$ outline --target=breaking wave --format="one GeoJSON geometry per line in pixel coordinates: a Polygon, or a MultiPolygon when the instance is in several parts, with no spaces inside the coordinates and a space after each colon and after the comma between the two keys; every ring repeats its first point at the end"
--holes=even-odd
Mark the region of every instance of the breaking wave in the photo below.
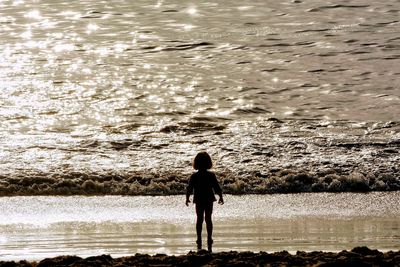
{"type": "Polygon", "coordinates": [[[19,140],[19,150],[9,151],[8,161],[4,161],[0,168],[0,195],[101,195],[105,194],[130,195],[161,195],[184,194],[189,176],[193,172],[191,161],[196,153],[201,150],[208,150],[215,162],[214,170],[226,194],[253,194],[315,192],[360,192],[400,190],[400,150],[399,133],[400,123],[355,123],[347,121],[326,122],[315,120],[280,120],[272,118],[249,122],[232,122],[228,123],[200,122],[169,124],[160,126],[158,130],[143,128],[133,130],[138,133],[134,138],[125,127],[119,134],[113,133],[113,139],[88,138],[72,141],[68,139],[63,141],[58,137],[54,141],[46,139],[47,145],[39,139],[37,145],[19,140]],[[29,160],[23,161],[29,151],[29,160]]]}
{"type": "MultiPolygon", "coordinates": [[[[79,173],[71,173],[60,177],[47,177],[43,176],[12,178],[2,178],[0,182],[0,195],[4,196],[21,195],[113,195],[163,195],[184,194],[187,182],[187,176],[179,176],[171,174],[165,174],[158,177],[138,174],[124,177],[117,175],[102,175],[79,173]]],[[[227,173],[218,173],[219,179],[225,193],[234,194],[257,194],[280,193],[321,192],[359,192],[400,190],[399,172],[393,173],[372,173],[364,174],[355,172],[345,175],[334,173],[306,173],[286,169],[264,175],[259,172],[247,173],[241,177],[227,173]]]]}

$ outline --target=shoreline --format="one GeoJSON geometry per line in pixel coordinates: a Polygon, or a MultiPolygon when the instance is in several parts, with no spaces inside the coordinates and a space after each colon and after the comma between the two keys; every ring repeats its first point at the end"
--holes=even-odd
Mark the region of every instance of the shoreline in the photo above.
{"type": "MultiPolygon", "coordinates": [[[[172,193],[166,192],[168,193],[159,193],[137,194],[121,194],[117,193],[107,194],[90,193],[62,194],[43,194],[39,193],[35,194],[20,194],[4,195],[0,195],[0,199],[15,198],[47,198],[45,197],[53,198],[69,198],[80,197],[85,198],[108,197],[122,197],[120,198],[128,197],[148,197],[152,198],[161,197],[180,197],[185,198],[186,194],[185,192],[180,192],[172,193]]],[[[268,196],[293,195],[311,195],[316,194],[337,195],[346,194],[365,195],[372,194],[387,193],[387,194],[400,192],[400,188],[395,190],[380,190],[358,191],[318,191],[284,192],[265,192],[261,193],[257,192],[248,192],[244,193],[230,192],[223,192],[224,196],[240,197],[259,196],[268,196]]],[[[191,199],[193,196],[191,194],[191,199]]]]}
{"type": "MultiPolygon", "coordinates": [[[[107,253],[115,257],[121,257],[137,253],[148,254],[162,253],[170,255],[184,255],[195,248],[195,217],[194,206],[186,207],[182,196],[142,197],[116,196],[99,197],[28,197],[0,198],[0,260],[39,260],[60,255],[75,255],[86,257],[107,253]]],[[[214,252],[233,251],[263,251],[270,252],[286,250],[290,252],[319,250],[335,252],[365,245],[383,252],[389,250],[400,250],[398,233],[400,228],[399,211],[400,192],[363,194],[343,193],[338,194],[322,193],[269,195],[225,196],[226,203],[222,206],[215,205],[214,220],[214,252]]]]}
{"type": "Polygon", "coordinates": [[[263,266],[268,265],[277,266],[385,266],[400,266],[400,251],[392,251],[384,252],[366,247],[356,247],[351,250],[344,250],[340,252],[330,252],[314,251],[310,252],[298,251],[294,254],[284,251],[271,253],[263,252],[238,252],[234,251],[213,253],[209,253],[203,250],[198,252],[190,252],[185,255],[175,256],[163,254],[150,255],[146,254],[136,254],[132,256],[113,258],[109,255],[102,255],[83,258],[70,255],[44,259],[40,261],[0,261],[0,266],[31,267],[57,266],[61,267],[66,266],[148,266],[150,265],[175,266],[263,266]]]}

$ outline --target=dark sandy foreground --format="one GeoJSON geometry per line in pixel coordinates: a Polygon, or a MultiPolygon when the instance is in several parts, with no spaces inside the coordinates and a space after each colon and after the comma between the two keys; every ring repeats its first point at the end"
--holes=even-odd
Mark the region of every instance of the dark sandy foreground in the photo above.
{"type": "Polygon", "coordinates": [[[115,259],[108,255],[89,257],[84,259],[76,256],[62,256],[45,259],[39,262],[29,262],[25,261],[15,262],[0,262],[0,267],[23,266],[35,266],[39,267],[50,266],[400,266],[400,251],[383,253],[377,250],[371,250],[366,247],[357,247],[350,251],[343,251],[338,253],[326,252],[297,252],[295,256],[285,251],[272,253],[261,252],[257,253],[249,252],[224,252],[211,254],[205,251],[196,252],[190,252],[186,255],[178,256],[169,256],[162,254],[152,256],[144,254],[136,254],[135,256],[116,258],[115,259]]]}

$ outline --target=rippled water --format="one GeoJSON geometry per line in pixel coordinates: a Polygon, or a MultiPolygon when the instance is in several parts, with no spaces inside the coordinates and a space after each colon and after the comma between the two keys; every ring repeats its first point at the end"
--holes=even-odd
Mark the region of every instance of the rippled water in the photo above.
{"type": "MultiPolygon", "coordinates": [[[[0,191],[16,193],[22,183],[6,178],[43,177],[92,176],[96,173],[126,177],[133,173],[188,173],[191,158],[199,149],[209,149],[219,164],[216,169],[222,173],[232,171],[239,177],[252,170],[264,173],[271,168],[318,170],[325,168],[360,168],[363,176],[371,172],[388,173],[398,181],[399,149],[399,126],[398,119],[400,112],[399,1],[279,1],[222,1],[195,3],[176,1],[86,1],[14,1],[0,1],[0,175],[3,179],[0,191]],[[283,120],[280,125],[267,120],[273,117],[283,120]]],[[[37,183],[34,192],[45,190],[37,183]]],[[[393,188],[385,181],[380,186],[393,188]]]]}
{"type": "MultiPolygon", "coordinates": [[[[106,197],[0,197],[0,259],[41,259],[46,257],[69,254],[74,254],[82,256],[105,254],[110,254],[115,256],[130,255],[137,253],[154,253],[184,254],[195,249],[195,215],[193,207],[188,208],[184,207],[184,196],[156,197],[123,197],[110,196],[106,197]]],[[[400,249],[400,223],[398,219],[400,215],[400,194],[396,192],[361,194],[348,193],[334,194],[303,194],[235,196],[226,195],[226,204],[222,206],[218,205],[214,206],[214,251],[243,250],[257,251],[306,250],[340,251],[358,246],[366,246],[384,251],[400,249]]]]}

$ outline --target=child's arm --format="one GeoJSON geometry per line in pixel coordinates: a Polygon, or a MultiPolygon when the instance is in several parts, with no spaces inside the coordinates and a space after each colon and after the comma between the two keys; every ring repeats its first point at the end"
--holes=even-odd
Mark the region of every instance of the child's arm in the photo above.
{"type": "Polygon", "coordinates": [[[222,204],[224,204],[224,200],[222,195],[222,191],[218,194],[219,196],[218,204],[224,205],[222,204]]]}
{"type": "Polygon", "coordinates": [[[186,192],[186,206],[188,206],[190,202],[190,196],[193,192],[193,180],[192,175],[189,180],[189,181],[186,192]]]}
{"type": "Polygon", "coordinates": [[[222,190],[217,180],[215,175],[214,174],[214,179],[213,188],[215,193],[218,194],[219,198],[218,203],[222,205],[224,204],[223,196],[222,194],[222,190]]]}
{"type": "Polygon", "coordinates": [[[188,206],[189,206],[190,200],[190,194],[187,193],[186,196],[186,200],[185,205],[188,206]]]}

